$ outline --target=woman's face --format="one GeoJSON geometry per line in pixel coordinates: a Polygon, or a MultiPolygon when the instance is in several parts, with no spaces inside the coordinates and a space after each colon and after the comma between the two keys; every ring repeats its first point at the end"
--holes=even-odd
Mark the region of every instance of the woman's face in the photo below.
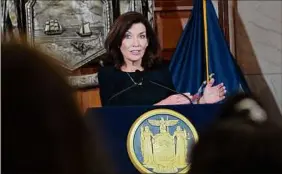
{"type": "Polygon", "coordinates": [[[146,27],[141,23],[136,23],[131,26],[125,34],[121,44],[120,49],[124,59],[125,59],[125,62],[130,61],[134,62],[139,61],[141,61],[144,54],[148,45],[148,42],[146,34],[146,27]]]}

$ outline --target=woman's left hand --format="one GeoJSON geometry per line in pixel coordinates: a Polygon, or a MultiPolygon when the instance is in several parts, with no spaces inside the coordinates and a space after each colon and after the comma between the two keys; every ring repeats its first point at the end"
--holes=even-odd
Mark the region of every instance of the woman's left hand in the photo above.
{"type": "Polygon", "coordinates": [[[208,83],[205,88],[204,91],[202,98],[199,100],[203,102],[199,102],[201,103],[215,103],[220,101],[224,99],[225,98],[225,94],[226,92],[225,87],[223,83],[221,83],[215,86],[211,86],[214,84],[215,80],[212,78],[208,83]]]}

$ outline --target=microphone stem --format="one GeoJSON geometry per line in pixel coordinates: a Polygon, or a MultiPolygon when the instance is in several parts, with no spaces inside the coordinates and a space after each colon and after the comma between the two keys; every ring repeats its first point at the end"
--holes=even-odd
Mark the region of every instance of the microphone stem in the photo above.
{"type": "Polygon", "coordinates": [[[164,88],[173,92],[177,94],[179,94],[183,96],[188,100],[189,100],[189,102],[193,105],[194,104],[190,98],[186,95],[182,93],[180,93],[165,86],[158,83],[154,82],[150,80],[150,82],[156,85],[164,88]]]}
{"type": "Polygon", "coordinates": [[[110,103],[112,99],[124,92],[138,85],[138,83],[137,83],[135,84],[134,84],[117,93],[111,97],[108,101],[108,105],[110,103]]]}

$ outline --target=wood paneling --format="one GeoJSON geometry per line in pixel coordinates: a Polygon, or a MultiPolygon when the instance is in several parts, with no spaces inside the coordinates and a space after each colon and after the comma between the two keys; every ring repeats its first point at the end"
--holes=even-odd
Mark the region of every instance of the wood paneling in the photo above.
{"type": "Polygon", "coordinates": [[[99,88],[94,88],[92,89],[91,89],[80,91],[81,95],[81,102],[82,110],[85,112],[87,108],[92,107],[100,107],[101,105],[99,92],[99,88]]]}
{"type": "Polygon", "coordinates": [[[229,43],[230,43],[229,25],[229,16],[228,1],[224,0],[219,0],[218,3],[219,22],[224,34],[225,38],[228,44],[229,43]]]}
{"type": "MultiPolygon", "coordinates": [[[[99,92],[99,88],[97,87],[89,89],[79,89],[77,90],[75,96],[76,94],[77,101],[83,113],[85,112],[87,108],[92,107],[100,107],[101,105],[99,92]]],[[[97,71],[97,65],[90,65],[87,67],[83,67],[73,72],[73,75],[80,75],[96,73],[97,71]]]]}
{"type": "Polygon", "coordinates": [[[179,7],[187,6],[191,6],[193,5],[193,1],[191,0],[155,0],[155,8],[158,9],[159,7],[163,8],[164,11],[168,9],[171,9],[179,7]]]}
{"type": "Polygon", "coordinates": [[[190,11],[179,11],[161,12],[157,12],[155,13],[157,26],[156,24],[158,36],[161,44],[162,49],[167,49],[176,48],[176,45],[178,41],[179,37],[182,33],[185,25],[188,20],[188,18],[190,15],[190,11]]]}
{"type": "Polygon", "coordinates": [[[177,45],[179,38],[180,37],[187,22],[191,14],[192,10],[192,0],[157,0],[155,2],[155,30],[157,34],[160,41],[162,51],[161,53],[163,58],[169,61],[177,45]]]}

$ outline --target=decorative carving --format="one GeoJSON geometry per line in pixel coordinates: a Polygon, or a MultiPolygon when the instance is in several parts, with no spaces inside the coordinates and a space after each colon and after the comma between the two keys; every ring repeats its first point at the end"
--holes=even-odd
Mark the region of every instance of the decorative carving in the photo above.
{"type": "Polygon", "coordinates": [[[86,42],[80,41],[72,41],[71,44],[74,48],[81,52],[82,55],[86,55],[87,51],[91,49],[92,48],[94,47],[90,45],[85,44],[87,43],[86,42]]]}
{"type": "Polygon", "coordinates": [[[69,84],[74,87],[77,88],[86,88],[98,86],[99,82],[98,84],[98,73],[93,73],[95,74],[84,75],[76,76],[72,76],[68,77],[69,84]]]}
{"type": "Polygon", "coordinates": [[[51,20],[47,20],[45,23],[44,32],[44,34],[49,35],[58,35],[62,34],[64,30],[57,19],[53,20],[52,18],[51,20]]]}
{"type": "Polygon", "coordinates": [[[110,25],[112,21],[112,15],[111,0],[71,0],[67,1],[63,0],[29,0],[26,4],[27,37],[28,42],[33,46],[40,49],[55,58],[62,62],[63,66],[70,70],[74,70],[105,53],[105,50],[103,46],[104,40],[110,28],[110,25]]]}
{"type": "Polygon", "coordinates": [[[154,23],[154,18],[153,20],[154,12],[154,0],[123,0],[121,1],[120,2],[120,13],[122,14],[128,11],[135,11],[141,13],[146,17],[147,17],[148,21],[150,22],[153,27],[154,23]]]}
{"type": "Polygon", "coordinates": [[[75,33],[77,33],[80,37],[88,37],[92,35],[92,32],[90,28],[90,23],[88,22],[84,23],[84,21],[81,26],[79,31],[75,33]]]}

